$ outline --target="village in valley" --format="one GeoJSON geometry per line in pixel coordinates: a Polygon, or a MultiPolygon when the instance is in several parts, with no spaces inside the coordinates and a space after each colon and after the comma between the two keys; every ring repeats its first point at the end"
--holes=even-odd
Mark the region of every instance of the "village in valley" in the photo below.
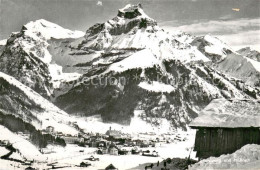
{"type": "MultiPolygon", "coordinates": [[[[168,158],[165,152],[172,156],[172,151],[171,146],[179,142],[187,142],[188,136],[190,134],[180,134],[174,133],[157,134],[153,132],[138,133],[138,134],[134,136],[112,128],[107,129],[106,133],[86,133],[75,124],[75,126],[80,133],[76,135],[70,135],[55,131],[55,127],[49,126],[45,129],[41,131],[42,135],[48,135],[55,136],[55,138],[60,140],[48,141],[47,147],[38,149],[42,153],[40,154],[46,155],[46,164],[42,164],[41,168],[60,168],[73,167],[78,168],[83,167],[91,169],[101,168],[112,167],[118,168],[118,163],[120,169],[120,162],[124,167],[129,161],[129,167],[131,167],[133,163],[129,159],[135,159],[136,163],[138,158],[141,164],[152,162],[146,167],[153,166],[159,166],[159,162],[168,158]],[[168,149],[168,153],[164,151],[168,149]]],[[[34,160],[28,160],[24,161],[17,156],[13,158],[12,154],[18,155],[16,151],[12,146],[12,144],[8,141],[1,141],[1,148],[5,148],[11,152],[6,152],[6,155],[1,156],[2,159],[11,160],[18,163],[17,167],[25,167],[23,168],[35,167],[38,162],[34,160]]],[[[17,134],[26,140],[30,139],[30,134],[18,132],[17,134]]],[[[185,158],[188,159],[190,151],[185,145],[182,150],[185,150],[185,158]]]]}
{"type": "Polygon", "coordinates": [[[44,129],[39,131],[40,135],[35,132],[24,131],[12,132],[0,124],[0,133],[3,134],[0,139],[0,164],[19,169],[47,169],[68,168],[79,169],[83,168],[92,169],[118,170],[119,169],[158,169],[165,170],[175,168],[188,169],[186,168],[194,169],[205,166],[216,167],[229,166],[240,167],[244,163],[258,161],[259,149],[259,145],[255,145],[259,142],[259,121],[254,121],[259,119],[256,115],[259,108],[259,101],[230,99],[231,100],[219,99],[215,99],[202,111],[200,116],[190,123],[186,130],[174,130],[163,133],[156,133],[155,129],[147,128],[137,133],[127,133],[127,130],[122,127],[115,124],[106,124],[102,123],[103,126],[93,126],[93,119],[88,119],[88,131],[86,131],[87,126],[82,129],[79,122],[70,122],[70,126],[74,127],[79,133],[74,135],[70,134],[65,134],[56,130],[55,126],[48,126],[44,129]],[[247,115],[247,121],[242,117],[236,117],[242,113],[247,115]],[[35,136],[40,137],[43,143],[37,143],[35,136]],[[97,131],[94,132],[90,131],[92,125],[97,131]],[[229,123],[221,119],[230,119],[229,123]],[[241,127],[242,121],[244,127],[241,127]],[[204,161],[205,163],[199,163],[204,161]]]}

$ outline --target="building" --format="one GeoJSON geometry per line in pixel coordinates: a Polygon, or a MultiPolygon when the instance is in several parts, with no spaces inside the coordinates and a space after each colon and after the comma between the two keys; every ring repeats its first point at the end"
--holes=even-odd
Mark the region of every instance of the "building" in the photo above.
{"type": "Polygon", "coordinates": [[[101,141],[97,141],[97,147],[107,147],[107,146],[109,142],[106,140],[99,140],[101,141]]]}
{"type": "Polygon", "coordinates": [[[132,152],[132,147],[123,147],[119,149],[118,152],[119,155],[130,155],[132,152]]]}
{"type": "Polygon", "coordinates": [[[191,122],[189,126],[194,129],[197,129],[195,143],[194,151],[197,151],[197,158],[202,159],[207,158],[211,156],[219,156],[225,154],[232,153],[239,149],[243,146],[247,144],[260,144],[260,101],[254,100],[242,100],[232,99],[228,100],[224,99],[215,99],[203,110],[201,112],[197,118],[195,118],[193,122],[191,122]]]}
{"type": "Polygon", "coordinates": [[[112,146],[108,148],[108,153],[111,155],[118,155],[118,149],[114,146],[112,146]]]}
{"type": "Polygon", "coordinates": [[[109,165],[104,169],[107,170],[118,170],[113,164],[111,164],[109,165]]]}
{"type": "Polygon", "coordinates": [[[82,138],[71,136],[65,136],[61,138],[64,139],[65,143],[68,144],[83,143],[84,142],[84,138],[82,138]]]}
{"type": "Polygon", "coordinates": [[[0,146],[6,146],[10,144],[11,143],[7,140],[0,140],[0,146]]]}
{"type": "Polygon", "coordinates": [[[46,132],[49,133],[53,133],[54,131],[54,127],[53,126],[50,126],[46,127],[46,132]]]}
{"type": "Polygon", "coordinates": [[[111,127],[110,128],[106,133],[105,135],[109,136],[110,137],[114,137],[112,138],[118,139],[122,137],[122,135],[121,131],[116,130],[112,130],[111,127]]]}

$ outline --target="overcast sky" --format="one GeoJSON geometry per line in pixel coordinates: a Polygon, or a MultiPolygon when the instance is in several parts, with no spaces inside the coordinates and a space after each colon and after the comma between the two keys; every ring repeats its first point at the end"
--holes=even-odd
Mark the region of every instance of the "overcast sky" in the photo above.
{"type": "Polygon", "coordinates": [[[19,31],[23,25],[30,21],[40,19],[42,18],[58,24],[66,28],[77,30],[86,31],[88,27],[98,22],[103,22],[114,17],[117,13],[118,9],[123,7],[129,3],[136,3],[141,2],[146,13],[151,17],[157,20],[160,26],[170,31],[175,29],[179,29],[197,35],[201,35],[209,33],[217,35],[231,45],[237,48],[241,46],[248,45],[254,46],[256,49],[260,41],[260,0],[0,0],[0,39],[8,38],[11,32],[19,31]]]}

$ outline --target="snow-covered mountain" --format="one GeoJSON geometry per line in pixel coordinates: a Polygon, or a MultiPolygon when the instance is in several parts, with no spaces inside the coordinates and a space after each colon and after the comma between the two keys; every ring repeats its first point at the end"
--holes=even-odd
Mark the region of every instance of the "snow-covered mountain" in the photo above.
{"type": "Polygon", "coordinates": [[[48,51],[49,41],[54,38],[55,39],[73,39],[81,37],[85,33],[78,31],[71,31],[63,28],[57,25],[42,19],[41,19],[34,22],[30,22],[22,27],[21,31],[17,33],[13,33],[9,38],[6,43],[6,44],[2,50],[3,51],[0,57],[0,71],[13,76],[14,77],[24,84],[30,87],[42,95],[46,97],[50,97],[53,93],[54,88],[59,85],[59,81],[61,81],[67,78],[69,79],[74,79],[78,77],[78,74],[74,74],[64,75],[61,66],[56,64],[52,56],[48,51]]]}
{"type": "Polygon", "coordinates": [[[75,54],[86,56],[90,61],[76,64],[75,66],[84,68],[85,72],[77,81],[72,82],[73,86],[67,93],[58,97],[55,104],[69,113],[85,116],[96,114],[101,114],[104,121],[108,122],[113,121],[125,124],[129,124],[133,115],[134,117],[134,110],[143,110],[144,114],[138,116],[154,125],[159,125],[162,119],[166,119],[170,121],[173,127],[185,127],[212,99],[222,97],[228,98],[232,97],[239,98],[255,98],[259,96],[259,91],[253,87],[247,85],[239,79],[233,78],[222,73],[221,69],[215,69],[211,63],[217,63],[227,58],[228,54],[233,54],[232,49],[216,38],[209,35],[202,37],[194,37],[180,31],[177,31],[171,34],[166,32],[158,26],[156,21],[145,14],[140,5],[129,5],[119,10],[117,16],[110,20],[104,23],[96,24],[87,30],[83,40],[72,43],[75,54]]]}
{"type": "Polygon", "coordinates": [[[233,53],[233,52],[232,48],[217,38],[210,35],[206,35],[204,36],[196,37],[191,43],[192,45],[197,46],[198,50],[200,50],[206,56],[211,59],[212,62],[217,62],[223,60],[228,54],[233,53]]]}
{"type": "Polygon", "coordinates": [[[100,114],[105,122],[111,121],[129,125],[135,111],[142,110],[142,114],[137,115],[142,119],[154,125],[159,125],[165,120],[169,121],[173,127],[185,127],[212,99],[221,97],[228,98],[259,98],[259,88],[255,87],[259,79],[258,74],[259,62],[239,54],[219,39],[210,35],[196,37],[180,31],[169,33],[160,28],[155,20],[146,15],[140,4],[136,5],[128,5],[118,11],[118,15],[104,23],[98,23],[89,28],[85,33],[65,29],[57,25],[44,20],[39,20],[25,24],[20,32],[12,34],[8,40],[0,57],[0,71],[9,74],[45,97],[52,100],[56,105],[70,114],[85,116],[100,114]],[[235,68],[242,64],[239,69],[235,68]]]}

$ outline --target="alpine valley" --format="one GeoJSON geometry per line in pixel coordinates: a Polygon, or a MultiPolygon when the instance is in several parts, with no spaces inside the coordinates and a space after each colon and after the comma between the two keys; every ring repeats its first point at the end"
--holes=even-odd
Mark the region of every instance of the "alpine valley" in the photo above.
{"type": "MultiPolygon", "coordinates": [[[[0,139],[12,142],[10,136],[14,135],[21,138],[17,133],[21,131],[31,134],[25,142],[31,148],[48,148],[50,142],[64,146],[64,140],[49,132],[47,137],[41,132],[50,127],[54,127],[55,132],[65,135],[73,136],[79,133],[104,133],[111,127],[121,129],[125,135],[135,133],[136,137],[143,133],[154,132],[164,134],[169,133],[176,137],[190,131],[188,124],[214,99],[219,98],[232,99],[259,99],[260,93],[260,53],[246,47],[240,50],[236,51],[216,37],[210,35],[200,36],[193,36],[179,30],[172,32],[167,32],[160,28],[155,19],[151,18],[145,14],[140,4],[134,6],[130,4],[119,10],[115,17],[103,23],[98,23],[92,26],[84,32],[65,29],[58,25],[42,19],[30,22],[21,27],[21,31],[12,33],[8,39],[0,42],[0,125],[5,136],[0,139]]],[[[25,158],[37,157],[29,154],[19,145],[13,145],[25,158]]],[[[56,160],[57,156],[38,153],[39,161],[46,161],[47,157],[56,160]]],[[[134,167],[151,160],[143,160],[132,167],[134,167]]],[[[185,137],[190,140],[195,137],[190,135],[185,137]]],[[[48,166],[42,163],[41,168],[48,166]]],[[[177,147],[182,146],[178,142],[177,147]]]]}

